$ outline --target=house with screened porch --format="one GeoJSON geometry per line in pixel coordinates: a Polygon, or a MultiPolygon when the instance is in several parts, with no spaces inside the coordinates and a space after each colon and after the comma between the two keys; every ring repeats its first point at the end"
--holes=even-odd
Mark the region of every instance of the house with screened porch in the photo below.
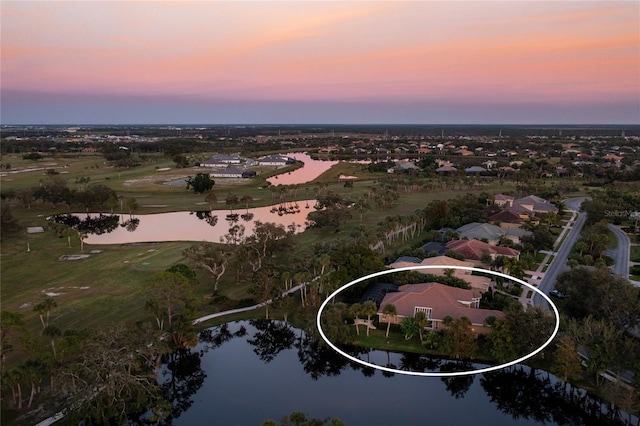
{"type": "Polygon", "coordinates": [[[380,305],[378,315],[380,323],[389,321],[393,324],[401,324],[404,317],[413,317],[417,312],[424,311],[429,322],[426,329],[441,330],[445,328],[443,321],[448,315],[454,320],[465,316],[471,321],[473,334],[487,334],[491,328],[485,324],[488,317],[503,318],[504,312],[496,310],[480,309],[481,294],[477,291],[448,286],[440,283],[431,282],[418,284],[408,284],[399,287],[397,292],[391,292],[386,294],[380,305]],[[382,313],[386,304],[394,304],[398,314],[390,319],[382,313]]]}

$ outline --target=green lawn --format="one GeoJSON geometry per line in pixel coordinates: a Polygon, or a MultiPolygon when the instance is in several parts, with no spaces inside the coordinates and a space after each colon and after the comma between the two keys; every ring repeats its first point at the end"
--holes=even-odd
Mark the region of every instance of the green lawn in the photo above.
{"type": "Polygon", "coordinates": [[[640,262],[640,246],[631,246],[630,249],[630,260],[633,262],[640,262]]]}

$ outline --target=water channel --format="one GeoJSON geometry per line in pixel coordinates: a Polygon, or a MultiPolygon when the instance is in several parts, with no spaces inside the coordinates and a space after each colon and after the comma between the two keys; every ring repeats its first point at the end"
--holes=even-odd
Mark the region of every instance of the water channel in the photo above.
{"type": "MultiPolygon", "coordinates": [[[[100,233],[88,232],[85,242],[89,244],[117,244],[147,242],[180,241],[197,241],[220,242],[220,238],[229,232],[229,228],[241,224],[244,228],[244,235],[249,237],[253,232],[255,221],[270,222],[288,227],[293,226],[295,232],[304,231],[307,227],[307,215],[314,210],[315,200],[303,200],[295,202],[284,202],[270,206],[246,209],[223,210],[165,213],[129,216],[128,214],[116,215],[119,226],[110,226],[106,232],[100,233]]],[[[98,214],[74,213],[79,218],[84,220],[88,217],[97,218],[98,214]]],[[[103,215],[104,218],[112,215],[103,215]]]]}
{"type": "MultiPolygon", "coordinates": [[[[221,425],[259,425],[267,419],[278,420],[294,411],[302,411],[315,418],[339,418],[348,425],[512,425],[623,424],[626,414],[616,419],[606,417],[606,406],[579,389],[569,387],[547,372],[519,366],[479,375],[445,378],[392,375],[351,363],[325,347],[319,347],[301,331],[280,321],[237,321],[201,332],[200,344],[191,351],[175,352],[160,373],[165,394],[174,406],[174,425],[212,424],[221,425]]],[[[399,368],[430,363],[417,355],[389,354],[381,352],[370,356],[389,360],[399,368]]]]}
{"type": "Polygon", "coordinates": [[[306,153],[295,152],[297,153],[290,153],[283,155],[304,163],[304,166],[291,172],[285,173],[268,178],[267,181],[273,185],[286,185],[307,183],[315,179],[334,165],[339,163],[337,161],[321,160],[314,160],[306,153]]]}

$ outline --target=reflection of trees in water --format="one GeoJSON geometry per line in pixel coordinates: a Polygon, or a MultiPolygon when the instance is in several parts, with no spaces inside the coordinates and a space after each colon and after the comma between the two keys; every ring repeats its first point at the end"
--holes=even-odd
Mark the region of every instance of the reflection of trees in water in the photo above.
{"type": "Polygon", "coordinates": [[[125,228],[128,232],[134,232],[137,228],[139,226],[140,220],[137,218],[130,218],[121,224],[120,226],[125,228]]]}
{"type": "Polygon", "coordinates": [[[119,225],[119,215],[108,215],[100,214],[97,216],[93,216],[87,215],[83,220],[78,216],[70,214],[59,214],[51,216],[51,218],[54,222],[66,225],[81,233],[101,235],[105,233],[109,233],[116,229],[119,225]]]}
{"type": "Polygon", "coordinates": [[[630,424],[621,417],[621,412],[616,408],[611,410],[609,404],[583,390],[569,386],[546,373],[525,366],[519,365],[484,374],[480,380],[481,386],[500,411],[510,415],[516,420],[520,418],[533,420],[541,423],[552,422],[562,425],[567,424],[580,424],[615,425],[630,424]]]}
{"type": "Polygon", "coordinates": [[[248,343],[253,346],[254,353],[263,361],[267,363],[273,360],[277,354],[286,349],[290,349],[293,345],[295,340],[295,334],[289,324],[285,322],[264,320],[251,320],[250,324],[254,326],[258,330],[251,339],[247,339],[248,343]]]}
{"type": "MultiPolygon", "coordinates": [[[[561,425],[618,425],[629,424],[618,409],[610,409],[608,404],[580,389],[567,384],[545,372],[520,365],[484,374],[480,377],[480,384],[499,411],[512,416],[514,420],[525,419],[543,423],[555,423],[561,425]]],[[[375,376],[375,369],[352,362],[340,355],[328,346],[320,343],[300,330],[297,337],[295,329],[285,322],[262,320],[254,320],[249,322],[257,330],[247,341],[261,360],[267,363],[275,359],[279,353],[295,348],[304,372],[315,381],[324,376],[337,376],[348,368],[361,371],[364,377],[375,376]]],[[[201,387],[206,377],[200,366],[200,358],[205,351],[216,348],[237,337],[244,337],[248,331],[243,325],[235,332],[230,331],[228,323],[200,332],[200,340],[204,345],[204,350],[192,353],[187,350],[178,350],[166,358],[166,365],[161,378],[161,385],[164,397],[172,406],[171,417],[167,423],[189,408],[193,402],[191,398],[201,387]]],[[[474,365],[464,362],[428,357],[420,354],[404,353],[398,363],[398,369],[408,371],[471,371],[474,365]]],[[[474,375],[441,378],[451,396],[457,399],[464,398],[475,381],[474,375]]],[[[341,349],[355,356],[368,354],[370,349],[349,347],[341,349]]],[[[393,377],[394,373],[386,374],[382,377],[393,377]]]]}
{"type": "Polygon", "coordinates": [[[229,224],[230,225],[239,221],[239,216],[241,216],[237,213],[226,214],[226,219],[229,224]]]}
{"type": "Polygon", "coordinates": [[[170,404],[171,408],[170,415],[165,420],[164,424],[171,424],[171,420],[176,418],[189,409],[193,403],[192,396],[197,393],[202,386],[207,375],[201,368],[201,358],[199,353],[191,351],[187,349],[178,349],[166,356],[164,368],[161,374],[161,383],[160,385],[163,398],[170,404]]]}
{"type": "Polygon", "coordinates": [[[237,331],[232,333],[229,329],[229,325],[226,323],[219,326],[203,330],[199,334],[200,342],[205,343],[205,351],[219,347],[224,343],[231,340],[236,337],[244,337],[247,332],[246,328],[243,324],[237,331]]]}
{"type": "Polygon", "coordinates": [[[277,214],[280,216],[299,213],[301,210],[297,202],[287,202],[279,204],[278,206],[273,206],[270,210],[271,213],[277,214]]]}
{"type": "Polygon", "coordinates": [[[429,357],[414,353],[403,353],[400,360],[400,369],[406,371],[422,372],[431,371],[435,371],[440,365],[441,360],[439,358],[435,358],[429,357]]]}
{"type": "MultiPolygon", "coordinates": [[[[212,211],[196,211],[195,213],[197,218],[201,220],[205,220],[210,226],[215,227],[218,222],[218,216],[212,214],[212,211]]],[[[194,214],[194,212],[190,212],[190,214],[194,214]]]]}
{"type": "Polygon", "coordinates": [[[329,347],[325,345],[319,345],[317,341],[301,333],[296,346],[299,360],[302,365],[305,372],[310,375],[313,380],[317,380],[323,376],[338,376],[341,372],[349,363],[347,359],[339,354],[329,347]]]}
{"type": "MultiPolygon", "coordinates": [[[[449,376],[441,378],[447,389],[456,400],[464,397],[466,393],[470,388],[474,381],[474,375],[465,375],[463,376],[449,376]]],[[[472,363],[456,361],[451,361],[443,363],[439,371],[444,372],[471,371],[475,368],[470,364],[472,363]]]]}
{"type": "Polygon", "coordinates": [[[244,221],[248,222],[254,219],[254,214],[252,213],[247,213],[249,212],[240,215],[240,216],[244,221]]]}

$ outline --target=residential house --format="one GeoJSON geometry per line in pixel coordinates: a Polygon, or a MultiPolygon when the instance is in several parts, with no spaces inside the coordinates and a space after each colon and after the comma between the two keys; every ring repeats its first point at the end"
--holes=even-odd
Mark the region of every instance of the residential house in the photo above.
{"type": "Polygon", "coordinates": [[[488,253],[492,260],[499,256],[518,258],[520,253],[519,251],[508,247],[494,246],[478,240],[473,239],[471,240],[457,240],[451,241],[446,244],[446,248],[462,255],[469,260],[480,261],[484,253],[488,253]]]}
{"type": "Polygon", "coordinates": [[[472,271],[455,268],[458,267],[475,267],[476,263],[469,261],[464,261],[442,255],[423,259],[407,257],[401,257],[388,266],[395,269],[412,266],[430,266],[433,268],[417,269],[416,272],[427,274],[431,274],[439,276],[444,276],[447,269],[453,270],[453,276],[467,282],[473,289],[482,293],[486,292],[490,285],[491,279],[487,277],[478,275],[472,275],[472,271]]]}
{"type": "Polygon", "coordinates": [[[494,204],[498,205],[502,207],[507,206],[511,206],[514,199],[514,197],[508,195],[502,194],[496,194],[494,197],[494,204]]]}
{"type": "Polygon", "coordinates": [[[457,173],[457,169],[454,167],[450,165],[445,165],[441,167],[440,167],[435,170],[437,174],[438,173],[444,175],[448,175],[457,173]]]}
{"type": "Polygon", "coordinates": [[[555,205],[544,199],[540,197],[533,195],[529,195],[529,196],[513,200],[512,207],[519,206],[533,213],[540,213],[545,214],[551,212],[557,213],[558,209],[555,205]]]}
{"type": "Polygon", "coordinates": [[[425,312],[428,321],[427,329],[438,330],[444,329],[443,320],[448,316],[455,320],[462,317],[468,318],[472,325],[472,331],[476,334],[486,334],[491,329],[484,324],[489,317],[502,318],[505,313],[495,310],[479,309],[481,295],[478,291],[453,287],[431,282],[419,284],[408,284],[399,287],[397,292],[390,292],[386,294],[381,303],[378,314],[380,321],[385,322],[389,319],[391,323],[401,324],[404,317],[413,317],[418,312],[425,312]],[[387,318],[382,312],[386,304],[394,304],[398,313],[392,318],[387,318]]]}
{"type": "Polygon", "coordinates": [[[478,166],[472,166],[465,169],[465,173],[468,175],[479,175],[486,172],[487,171],[485,168],[478,166]]]}
{"type": "Polygon", "coordinates": [[[509,210],[502,210],[488,217],[489,222],[499,222],[499,226],[503,228],[520,228],[525,222],[519,215],[509,210]]]}
{"type": "Polygon", "coordinates": [[[505,228],[487,223],[473,222],[459,227],[456,231],[461,238],[475,239],[480,240],[485,240],[492,245],[497,245],[502,236],[508,238],[517,244],[520,242],[520,238],[524,236],[529,236],[533,233],[516,228],[505,228]]]}

